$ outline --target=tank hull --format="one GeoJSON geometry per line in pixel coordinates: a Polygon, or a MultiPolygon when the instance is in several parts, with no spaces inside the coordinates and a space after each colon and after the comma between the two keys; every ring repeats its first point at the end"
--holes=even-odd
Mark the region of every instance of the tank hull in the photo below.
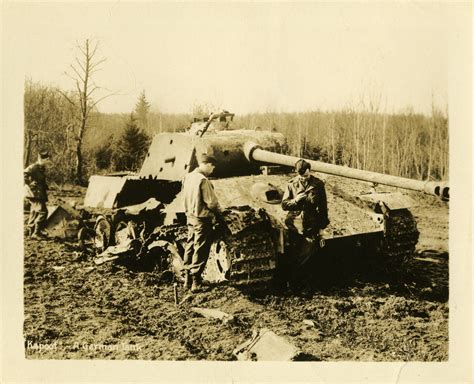
{"type": "MultiPolygon", "coordinates": [[[[284,275],[292,268],[297,259],[295,255],[295,243],[301,252],[308,252],[315,260],[328,258],[334,260],[342,254],[355,258],[362,256],[368,258],[378,255],[378,262],[390,263],[393,268],[402,264],[405,258],[413,255],[418,238],[418,232],[414,218],[407,209],[412,201],[398,192],[372,192],[371,183],[315,173],[315,176],[324,180],[327,194],[330,223],[321,239],[325,246],[308,244],[308,240],[300,235],[291,233],[285,222],[287,213],[281,209],[281,197],[288,181],[295,174],[256,175],[217,179],[212,180],[215,192],[221,205],[226,211],[228,227],[237,226],[238,236],[224,236],[216,241],[221,243],[218,252],[211,250],[207,271],[202,277],[211,282],[230,281],[237,284],[266,281],[277,275],[284,275]],[[262,226],[250,224],[246,230],[242,219],[230,213],[238,209],[247,209],[251,212],[265,212],[268,221],[263,227],[267,229],[261,234],[262,226]],[[257,187],[267,186],[266,192],[271,191],[270,199],[257,187]],[[385,201],[383,205],[385,212],[381,210],[380,201],[385,201]],[[255,236],[246,236],[249,232],[255,236]]],[[[180,193],[171,204],[175,212],[184,211],[180,193]]]]}

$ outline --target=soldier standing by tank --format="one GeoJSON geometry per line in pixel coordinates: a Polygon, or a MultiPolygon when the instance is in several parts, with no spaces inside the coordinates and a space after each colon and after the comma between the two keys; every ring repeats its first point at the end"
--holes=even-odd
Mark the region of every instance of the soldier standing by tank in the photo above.
{"type": "Polygon", "coordinates": [[[26,196],[30,203],[30,212],[27,225],[28,231],[28,235],[33,239],[40,239],[46,236],[42,231],[47,217],[47,211],[46,202],[48,201],[47,192],[48,188],[46,180],[46,170],[50,163],[49,155],[47,151],[41,151],[38,155],[38,159],[36,163],[33,163],[24,170],[24,177],[26,196]]]}
{"type": "Polygon", "coordinates": [[[315,248],[322,233],[329,223],[327,204],[327,200],[324,183],[323,181],[310,174],[310,164],[301,158],[295,165],[295,169],[298,175],[289,181],[282,199],[282,209],[288,212],[285,223],[290,231],[290,242],[293,248],[291,253],[294,257],[292,261],[293,277],[309,259],[315,248]]]}
{"type": "Polygon", "coordinates": [[[213,157],[203,154],[198,158],[199,166],[195,170],[186,175],[183,184],[184,206],[187,218],[188,234],[184,257],[185,287],[187,289],[191,288],[191,292],[197,292],[200,286],[202,273],[206,264],[209,255],[210,245],[212,240],[213,224],[214,219],[220,211],[220,207],[211,182],[207,178],[214,170],[216,162],[213,157]]]}

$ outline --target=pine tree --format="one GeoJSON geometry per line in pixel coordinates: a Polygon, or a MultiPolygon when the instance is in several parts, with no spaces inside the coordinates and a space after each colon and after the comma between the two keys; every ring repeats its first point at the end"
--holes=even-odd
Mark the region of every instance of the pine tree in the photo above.
{"type": "Polygon", "coordinates": [[[137,121],[138,127],[145,131],[145,133],[148,129],[148,114],[151,106],[150,105],[146,98],[145,91],[143,90],[139,97],[138,101],[136,104],[135,109],[134,111],[137,117],[137,121]]]}
{"type": "Polygon", "coordinates": [[[124,130],[117,142],[115,146],[114,157],[114,168],[118,171],[136,171],[140,167],[147,152],[150,140],[149,136],[138,127],[136,120],[132,113],[129,120],[127,122],[124,130]]]}
{"type": "Polygon", "coordinates": [[[111,138],[101,145],[96,149],[94,154],[95,160],[95,164],[98,169],[103,170],[107,169],[110,167],[113,154],[113,148],[111,148],[109,143],[112,139],[111,138]]]}

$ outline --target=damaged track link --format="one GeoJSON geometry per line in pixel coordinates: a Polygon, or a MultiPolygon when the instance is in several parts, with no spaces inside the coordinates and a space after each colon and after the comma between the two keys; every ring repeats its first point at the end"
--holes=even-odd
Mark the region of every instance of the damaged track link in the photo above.
{"type": "Polygon", "coordinates": [[[387,267],[392,268],[398,268],[403,265],[406,260],[414,255],[416,245],[418,240],[419,234],[415,220],[411,212],[406,209],[401,209],[403,210],[392,211],[385,217],[386,225],[385,238],[382,245],[382,253],[387,263],[387,267]]]}
{"type": "Polygon", "coordinates": [[[250,228],[234,235],[228,235],[216,241],[212,244],[209,259],[203,274],[204,278],[211,282],[229,281],[234,285],[252,285],[270,281],[274,275],[276,267],[276,258],[275,249],[271,239],[272,234],[269,229],[259,228],[250,228]]]}

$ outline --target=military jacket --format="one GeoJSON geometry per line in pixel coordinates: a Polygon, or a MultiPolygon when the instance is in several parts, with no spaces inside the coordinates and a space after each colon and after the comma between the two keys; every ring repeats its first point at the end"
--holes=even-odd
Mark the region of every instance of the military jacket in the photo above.
{"type": "Polygon", "coordinates": [[[34,200],[41,201],[48,201],[47,195],[48,185],[47,187],[45,167],[37,163],[33,163],[24,170],[24,179],[27,191],[27,198],[34,200]]]}
{"type": "Polygon", "coordinates": [[[199,172],[199,168],[195,170],[185,176],[183,184],[184,206],[187,217],[198,218],[214,217],[214,213],[220,210],[219,204],[212,184],[203,174],[199,172]]]}
{"type": "Polygon", "coordinates": [[[297,176],[289,181],[282,199],[282,209],[288,212],[285,222],[288,228],[296,231],[306,236],[316,235],[319,229],[323,229],[329,224],[326,193],[323,181],[311,175],[306,179],[297,176]],[[298,194],[304,192],[305,198],[297,202],[295,199],[298,194]]]}

